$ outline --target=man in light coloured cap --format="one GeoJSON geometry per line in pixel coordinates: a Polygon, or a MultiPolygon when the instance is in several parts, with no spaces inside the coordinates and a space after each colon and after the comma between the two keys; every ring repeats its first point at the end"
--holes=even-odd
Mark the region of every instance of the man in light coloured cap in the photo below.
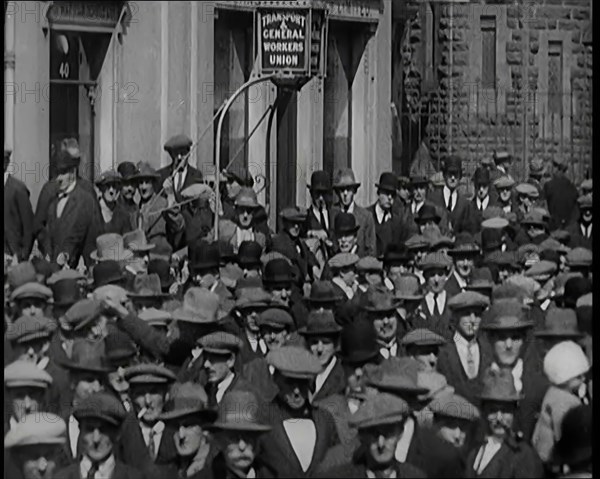
{"type": "Polygon", "coordinates": [[[11,478],[23,477],[25,479],[49,479],[55,477],[55,472],[63,466],[61,450],[66,442],[66,425],[64,420],[57,415],[47,412],[28,415],[5,435],[4,443],[5,451],[9,454],[5,455],[4,477],[11,478]]]}
{"type": "Polygon", "coordinates": [[[100,195],[99,203],[101,215],[101,229],[103,233],[117,233],[122,235],[134,229],[135,225],[132,220],[133,219],[122,203],[118,201],[120,196],[122,177],[117,171],[112,170],[108,170],[103,172],[95,182],[96,186],[100,191],[100,195]]]}
{"type": "Polygon", "coordinates": [[[517,212],[516,198],[514,197],[512,193],[515,182],[513,178],[509,176],[501,176],[494,181],[493,183],[498,195],[498,200],[497,205],[506,213],[517,212]]]}
{"type": "Polygon", "coordinates": [[[338,197],[339,203],[332,208],[332,214],[334,225],[336,216],[339,212],[343,212],[353,214],[358,226],[357,241],[360,249],[367,255],[375,255],[376,242],[375,231],[375,226],[373,218],[366,209],[356,204],[355,199],[356,193],[361,183],[356,181],[354,173],[350,168],[338,170],[334,176],[333,189],[338,197]]]}
{"type": "Polygon", "coordinates": [[[358,286],[356,275],[356,264],[359,260],[359,258],[356,254],[348,253],[338,253],[329,260],[327,265],[330,269],[332,276],[332,280],[331,280],[340,296],[342,295],[350,301],[356,293],[358,286]]]}
{"type": "Polygon", "coordinates": [[[449,325],[450,311],[447,306],[449,298],[445,286],[453,264],[449,256],[442,253],[428,253],[421,262],[421,266],[426,283],[427,292],[421,304],[421,308],[427,318],[428,327],[433,331],[437,332],[445,337],[449,335],[449,325]]]}
{"type": "Polygon", "coordinates": [[[438,370],[447,378],[449,383],[456,389],[456,393],[464,397],[471,402],[477,404],[477,399],[476,395],[480,392],[482,385],[481,381],[483,372],[492,363],[492,351],[488,344],[481,336],[479,332],[483,313],[490,303],[489,299],[485,296],[472,291],[466,291],[454,296],[449,302],[449,306],[452,312],[451,324],[453,329],[452,340],[441,348],[438,363],[438,370]]]}
{"type": "Polygon", "coordinates": [[[268,353],[267,360],[274,369],[274,379],[279,391],[269,411],[271,431],[265,434],[260,440],[264,462],[276,472],[278,477],[309,477],[314,474],[329,448],[338,443],[339,439],[333,418],[328,412],[319,408],[313,408],[309,401],[310,384],[322,370],[321,362],[305,349],[293,346],[285,346],[268,353]]]}

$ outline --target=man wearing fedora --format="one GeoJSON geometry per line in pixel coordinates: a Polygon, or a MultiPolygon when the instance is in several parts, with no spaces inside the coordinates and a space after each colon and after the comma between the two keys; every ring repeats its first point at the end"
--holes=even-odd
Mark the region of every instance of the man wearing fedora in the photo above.
{"type": "Polygon", "coordinates": [[[491,187],[490,189],[491,181],[490,172],[484,168],[480,167],[475,170],[472,178],[475,189],[475,194],[473,199],[471,202],[473,219],[477,224],[481,223],[483,213],[488,207],[496,205],[496,199],[491,194],[491,187]]]}
{"type": "Polygon", "coordinates": [[[120,187],[120,193],[116,203],[129,215],[136,213],[138,209],[138,205],[136,201],[137,186],[134,178],[138,171],[137,167],[133,162],[125,161],[118,164],[117,171],[121,177],[120,187]]]}
{"type": "MultiPolygon", "coordinates": [[[[354,173],[352,169],[347,168],[338,170],[334,179],[333,187],[334,191],[338,197],[338,204],[332,208],[332,214],[334,221],[334,228],[336,225],[336,218],[339,212],[348,213],[354,215],[355,221],[357,228],[357,247],[363,253],[359,256],[375,256],[376,252],[376,241],[374,220],[371,214],[364,208],[356,204],[355,199],[356,193],[361,183],[356,181],[354,173]]],[[[342,224],[349,224],[349,220],[344,220],[342,224]]],[[[339,236],[336,230],[336,236],[339,236]]]]}
{"type": "Polygon", "coordinates": [[[12,256],[16,256],[18,260],[25,261],[29,258],[34,240],[33,231],[34,222],[33,224],[34,216],[30,200],[30,193],[26,185],[21,181],[17,179],[7,171],[10,162],[11,150],[4,149],[4,214],[5,224],[4,253],[12,256]]]}
{"type": "Polygon", "coordinates": [[[448,211],[449,223],[449,229],[455,233],[466,231],[475,234],[479,228],[472,219],[471,208],[469,202],[458,190],[459,183],[462,176],[462,161],[459,157],[451,156],[444,160],[443,170],[445,185],[441,190],[433,191],[428,195],[428,199],[439,207],[448,211]]]}
{"type": "Polygon", "coordinates": [[[391,172],[385,172],[380,175],[379,181],[376,185],[378,197],[376,203],[366,209],[371,213],[375,224],[376,246],[376,256],[379,257],[383,255],[386,249],[389,244],[404,241],[408,236],[410,228],[409,225],[402,222],[401,218],[394,216],[392,208],[395,200],[397,190],[398,182],[397,176],[391,172]]]}
{"type": "Polygon", "coordinates": [[[496,370],[489,368],[484,374],[482,391],[480,395],[482,417],[485,425],[485,437],[471,451],[468,456],[465,477],[469,478],[484,477],[497,477],[502,478],[523,477],[540,478],[544,477],[543,467],[540,459],[534,449],[516,433],[514,428],[516,416],[523,395],[516,390],[510,370],[496,370]]]}
{"type": "Polygon", "coordinates": [[[91,478],[100,477],[110,477],[128,479],[140,479],[145,476],[138,469],[121,462],[118,453],[118,445],[122,440],[120,428],[126,417],[126,412],[118,400],[112,395],[102,392],[97,392],[82,400],[73,410],[73,419],[77,421],[80,428],[80,443],[81,453],[78,457],[76,462],[57,472],[55,477],[61,479],[77,479],[81,477],[91,478]]]}
{"type": "Polygon", "coordinates": [[[171,297],[171,295],[167,293],[163,293],[161,288],[160,279],[157,274],[142,274],[137,275],[134,279],[134,282],[132,290],[128,295],[132,302],[133,306],[138,313],[149,308],[155,308],[160,309],[165,301],[171,297]]]}
{"type": "Polygon", "coordinates": [[[467,286],[471,280],[475,265],[475,261],[478,259],[480,250],[472,236],[468,233],[461,233],[456,235],[454,246],[448,252],[453,262],[453,267],[452,272],[446,283],[445,288],[450,298],[461,292],[465,291],[467,286]]]}
{"type": "Polygon", "coordinates": [[[244,241],[255,241],[260,244],[264,251],[267,247],[267,238],[263,233],[256,230],[254,226],[254,215],[260,205],[259,205],[255,191],[251,188],[242,188],[234,200],[235,213],[235,217],[234,221],[224,219],[219,224],[219,240],[226,241],[233,245],[233,251],[237,254],[240,244],[244,241]]]}
{"type": "Polygon", "coordinates": [[[58,186],[55,195],[49,198],[47,203],[38,202],[38,208],[46,209],[45,216],[46,222],[38,236],[38,244],[41,244],[40,250],[48,256],[50,260],[69,265],[72,270],[77,267],[80,258],[82,256],[88,268],[91,264],[90,254],[94,248],[95,240],[101,230],[101,219],[100,210],[96,197],[84,188],[77,179],[77,170],[79,166],[80,158],[66,150],[59,153],[56,166],[58,173],[56,180],[58,186]]]}
{"type": "Polygon", "coordinates": [[[172,161],[169,165],[160,168],[157,172],[159,176],[159,184],[163,186],[165,181],[170,178],[177,201],[181,201],[181,192],[190,185],[197,183],[201,183],[203,179],[202,174],[198,169],[190,165],[189,161],[190,151],[193,143],[191,139],[184,134],[177,134],[168,139],[164,146],[164,150],[168,153],[172,161]]]}
{"type": "Polygon", "coordinates": [[[578,191],[574,184],[567,178],[566,173],[568,166],[567,159],[557,155],[552,158],[553,171],[552,178],[544,184],[543,191],[550,215],[549,230],[561,229],[565,228],[576,219],[578,191]]]}
{"type": "Polygon", "coordinates": [[[474,404],[478,404],[477,394],[481,391],[483,373],[492,362],[492,351],[487,341],[482,338],[479,332],[483,313],[489,305],[489,298],[480,294],[469,290],[458,294],[449,300],[448,305],[452,312],[451,324],[453,331],[452,339],[445,345],[441,347],[438,362],[438,371],[446,377],[450,385],[454,387],[458,394],[474,404]]]}

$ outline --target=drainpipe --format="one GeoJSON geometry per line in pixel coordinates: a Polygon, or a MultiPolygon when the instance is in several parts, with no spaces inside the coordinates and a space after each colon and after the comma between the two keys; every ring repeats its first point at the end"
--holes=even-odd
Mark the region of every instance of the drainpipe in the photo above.
{"type": "Polygon", "coordinates": [[[5,21],[5,39],[4,56],[5,78],[5,85],[12,85],[12,98],[5,102],[4,123],[4,145],[5,149],[9,149],[14,151],[14,132],[16,87],[14,86],[15,76],[14,77],[15,69],[15,9],[9,5],[6,10],[5,21]]]}

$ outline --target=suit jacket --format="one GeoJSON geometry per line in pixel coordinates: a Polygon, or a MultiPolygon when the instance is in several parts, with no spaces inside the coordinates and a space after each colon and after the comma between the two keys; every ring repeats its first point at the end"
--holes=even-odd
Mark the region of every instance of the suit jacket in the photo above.
{"type": "MultiPolygon", "coordinates": [[[[337,432],[340,439],[340,444],[329,450],[338,448],[345,452],[344,457],[351,458],[353,452],[356,448],[358,441],[357,429],[350,426],[348,421],[352,415],[348,406],[348,400],[345,394],[341,393],[329,396],[319,401],[316,405],[320,408],[329,412],[334,419],[337,432]]],[[[330,452],[329,451],[320,466],[319,471],[324,464],[327,467],[325,463],[330,452]]]]}
{"type": "Polygon", "coordinates": [[[182,215],[172,210],[164,211],[168,203],[166,198],[162,196],[156,197],[156,193],[145,203],[140,205],[138,213],[138,217],[135,222],[136,226],[141,217],[142,227],[149,243],[157,244],[157,241],[167,242],[171,245],[178,244],[183,233],[185,225],[185,222],[182,215]]]}
{"type": "Polygon", "coordinates": [[[429,309],[425,298],[424,297],[420,304],[421,315],[411,316],[412,324],[413,329],[422,328],[426,328],[443,336],[448,340],[452,338],[453,330],[450,324],[450,320],[452,315],[449,306],[448,308],[449,295],[446,293],[446,302],[441,315],[435,314],[432,315],[429,309]]]}
{"type": "MultiPolygon", "coordinates": [[[[143,474],[135,468],[124,464],[117,460],[115,466],[111,479],[143,479],[143,474]]],[[[79,461],[55,473],[53,477],[55,479],[81,479],[79,461]]]]}
{"type": "MultiPolygon", "coordinates": [[[[355,460],[350,463],[335,467],[318,473],[315,477],[326,478],[367,478],[367,468],[364,460],[355,460]]],[[[393,467],[396,473],[396,477],[399,479],[406,478],[425,478],[427,477],[422,470],[410,464],[395,462],[393,467]]]]}
{"type": "MultiPolygon", "coordinates": [[[[468,199],[459,193],[457,193],[457,200],[452,211],[448,213],[449,221],[449,229],[455,234],[462,232],[468,232],[475,235],[480,229],[480,222],[478,225],[473,215],[471,204],[468,199]]],[[[446,206],[442,187],[440,188],[429,192],[427,199],[441,208],[447,210],[447,204],[446,206]]]]}
{"type": "Polygon", "coordinates": [[[483,385],[482,380],[483,374],[493,361],[493,354],[488,340],[478,339],[480,353],[480,357],[478,373],[476,377],[472,379],[468,378],[460,360],[455,342],[451,340],[440,348],[437,366],[438,371],[445,376],[449,384],[454,387],[457,394],[462,396],[473,404],[479,406],[480,401],[478,396],[481,392],[483,385]]]}
{"type": "Polygon", "coordinates": [[[413,436],[407,453],[406,462],[422,470],[429,477],[452,478],[461,476],[462,463],[459,451],[451,445],[438,437],[432,429],[426,428],[419,426],[415,418],[415,427],[413,436]]]}
{"type": "Polygon", "coordinates": [[[289,235],[283,232],[272,237],[271,250],[276,251],[289,258],[294,266],[298,269],[298,273],[302,279],[302,283],[307,275],[312,279],[312,267],[318,265],[316,258],[312,252],[308,248],[304,240],[300,239],[296,244],[289,235]],[[300,248],[300,253],[295,247],[298,244],[300,248]]]}
{"type": "Polygon", "coordinates": [[[389,244],[398,244],[407,240],[411,226],[408,220],[395,216],[392,209],[391,215],[391,219],[381,224],[378,223],[375,208],[376,203],[367,208],[373,219],[375,225],[376,245],[376,256],[378,257],[384,254],[389,244]]]}
{"type": "Polygon", "coordinates": [[[458,294],[464,291],[459,284],[453,271],[446,282],[444,289],[446,290],[448,299],[449,299],[458,294]]]}
{"type": "MultiPolygon", "coordinates": [[[[353,214],[359,229],[357,233],[357,240],[359,256],[376,256],[376,242],[375,225],[373,216],[364,208],[354,204],[353,214]]],[[[334,222],[338,213],[342,211],[339,205],[337,205],[332,208],[332,217],[334,222]]]]}
{"type": "Polygon", "coordinates": [[[256,357],[243,365],[242,370],[242,375],[248,383],[252,384],[258,392],[260,399],[266,404],[273,402],[279,390],[274,381],[269,369],[267,361],[264,357],[256,357]]]}
{"type": "Polygon", "coordinates": [[[589,238],[585,238],[581,230],[581,225],[579,221],[572,223],[565,229],[571,234],[570,238],[569,247],[574,248],[579,247],[583,247],[592,250],[593,240],[593,227],[592,229],[592,233],[589,238]]]}
{"type": "Polygon", "coordinates": [[[481,445],[480,443],[468,454],[466,469],[464,473],[464,477],[469,478],[475,478],[479,477],[490,478],[541,478],[545,477],[542,463],[539,457],[532,447],[524,442],[520,442],[515,445],[508,445],[504,443],[485,468],[480,475],[474,469],[474,464],[481,445]]]}
{"type": "MultiPolygon", "coordinates": [[[[474,224],[477,228],[477,232],[481,230],[481,223],[483,220],[483,212],[478,209],[477,204],[477,200],[476,196],[470,201],[472,220],[474,224]]],[[[484,210],[488,208],[493,206],[497,206],[497,202],[492,196],[491,192],[492,188],[490,190],[488,205],[484,210]]]]}
{"type": "Polygon", "coordinates": [[[57,195],[50,199],[50,203],[45,205],[47,209],[47,223],[42,237],[45,252],[50,255],[50,260],[54,262],[61,252],[69,253],[69,265],[72,269],[76,268],[80,257],[84,259],[87,266],[91,265],[90,253],[96,248],[96,238],[101,231],[101,220],[99,207],[96,199],[80,184],[78,180],[74,189],[68,196],[64,209],[60,218],[56,217],[58,200],[57,195]]]}
{"type": "Polygon", "coordinates": [[[563,229],[576,220],[577,216],[577,200],[579,195],[577,189],[569,179],[563,173],[555,176],[545,184],[543,188],[545,197],[550,215],[549,229],[552,231],[556,229],[563,229]]]}
{"type": "Polygon", "coordinates": [[[107,224],[100,213],[100,217],[102,229],[102,234],[111,233],[115,233],[123,235],[136,229],[138,227],[135,223],[135,216],[134,212],[129,211],[126,206],[122,203],[117,202],[117,203],[113,211],[113,215],[111,219],[107,224]]]}
{"type": "Polygon", "coordinates": [[[312,403],[316,405],[322,401],[327,399],[329,396],[342,393],[345,389],[346,385],[346,379],[345,372],[339,357],[338,357],[335,364],[322,386],[317,393],[312,399],[312,403]]]}
{"type": "Polygon", "coordinates": [[[339,442],[334,420],[328,412],[318,408],[313,408],[312,415],[316,431],[316,441],[311,463],[305,473],[302,468],[283,425],[284,418],[287,417],[276,399],[270,408],[270,423],[272,430],[264,435],[259,439],[262,458],[266,464],[274,470],[278,478],[293,477],[309,477],[313,475],[328,449],[339,442]]]}
{"type": "Polygon", "coordinates": [[[50,355],[50,360],[45,370],[53,379],[53,383],[47,391],[48,403],[49,412],[57,413],[62,410],[63,406],[71,403],[71,399],[70,378],[68,370],[58,365],[53,357],[50,355]]]}
{"type": "MultiPolygon", "coordinates": [[[[316,230],[323,230],[324,228],[321,223],[320,217],[316,216],[311,205],[308,209],[308,213],[307,218],[305,224],[305,231],[316,230]]],[[[330,237],[333,230],[333,220],[334,214],[332,210],[332,206],[328,206],[326,210],[327,216],[328,227],[325,231],[330,237]]]]}
{"type": "Polygon", "coordinates": [[[9,175],[4,188],[4,252],[12,255],[16,254],[20,261],[27,261],[32,249],[34,238],[33,222],[34,216],[30,200],[30,192],[24,183],[10,175],[9,175]]]}
{"type": "MultiPolygon", "coordinates": [[[[196,168],[188,164],[187,169],[187,173],[184,181],[182,186],[179,190],[175,190],[177,185],[173,184],[176,199],[178,202],[182,200],[181,193],[184,189],[193,184],[197,183],[201,183],[203,179],[202,173],[196,168]]],[[[172,175],[174,167],[173,163],[161,168],[156,172],[160,176],[158,189],[162,189],[162,185],[166,178],[170,177],[172,175]]]]}

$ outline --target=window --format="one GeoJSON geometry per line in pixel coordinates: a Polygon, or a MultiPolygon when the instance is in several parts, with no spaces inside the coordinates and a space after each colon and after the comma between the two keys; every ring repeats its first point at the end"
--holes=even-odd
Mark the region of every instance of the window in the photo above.
{"type": "Polygon", "coordinates": [[[562,94],[563,88],[562,79],[563,75],[562,62],[563,50],[561,41],[550,41],[548,47],[548,109],[550,114],[562,115],[562,94]]]}
{"type": "Polygon", "coordinates": [[[492,16],[481,16],[482,59],[481,65],[482,65],[481,79],[483,88],[487,88],[496,89],[496,45],[497,41],[496,22],[496,17],[492,16]]]}

